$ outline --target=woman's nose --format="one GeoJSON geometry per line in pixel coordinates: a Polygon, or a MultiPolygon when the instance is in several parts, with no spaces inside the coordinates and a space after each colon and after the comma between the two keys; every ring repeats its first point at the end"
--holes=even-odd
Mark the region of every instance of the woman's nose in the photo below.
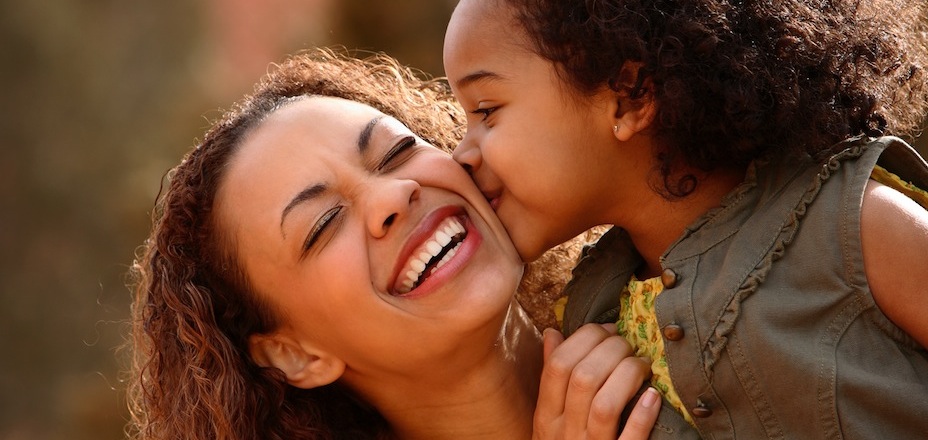
{"type": "Polygon", "coordinates": [[[452,156],[469,174],[473,175],[479,168],[482,162],[482,155],[480,150],[477,146],[472,136],[465,135],[465,137],[453,152],[452,156]]]}
{"type": "Polygon", "coordinates": [[[395,222],[404,219],[408,215],[411,204],[419,199],[421,188],[417,181],[405,179],[385,179],[371,182],[373,189],[370,193],[368,203],[369,208],[367,223],[370,234],[376,238],[383,238],[395,222]]]}

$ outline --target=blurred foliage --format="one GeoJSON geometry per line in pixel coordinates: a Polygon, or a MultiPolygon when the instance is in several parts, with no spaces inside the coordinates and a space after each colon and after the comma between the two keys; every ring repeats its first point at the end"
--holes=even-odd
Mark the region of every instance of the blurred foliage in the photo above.
{"type": "MultiPolygon", "coordinates": [[[[386,53],[434,75],[441,75],[441,44],[454,0],[280,0],[257,2],[242,0],[178,1],[48,0],[37,2],[0,2],[0,81],[5,85],[0,118],[0,337],[0,440],[102,440],[123,438],[126,414],[116,348],[123,343],[129,299],[125,276],[136,249],[148,233],[150,211],[164,172],[175,164],[221,109],[249,90],[267,64],[303,47],[334,44],[386,53]],[[277,15],[265,13],[263,25],[239,26],[237,20],[250,17],[247,10],[274,5],[277,15]],[[235,57],[216,59],[231,48],[232,52],[249,49],[253,66],[235,57]],[[239,32],[246,43],[225,36],[224,29],[239,32]],[[274,24],[284,19],[288,24],[286,35],[274,24]]],[[[922,152],[928,151],[924,137],[919,143],[922,152]]]]}

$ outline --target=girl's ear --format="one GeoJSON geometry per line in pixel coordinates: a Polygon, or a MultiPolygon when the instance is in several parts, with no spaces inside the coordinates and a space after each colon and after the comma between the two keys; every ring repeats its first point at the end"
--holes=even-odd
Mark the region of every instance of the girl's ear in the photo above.
{"type": "Polygon", "coordinates": [[[613,131],[616,138],[620,141],[626,142],[633,136],[649,127],[654,120],[657,110],[657,105],[654,99],[653,90],[653,83],[650,78],[646,78],[641,85],[642,95],[635,100],[630,97],[628,91],[632,89],[637,81],[641,63],[626,61],[615,85],[620,89],[616,92],[613,131]]]}
{"type": "Polygon", "coordinates": [[[249,339],[249,351],[253,359],[259,366],[279,369],[285,374],[288,383],[296,387],[306,389],[318,387],[333,383],[344,373],[345,365],[343,361],[323,351],[310,347],[305,348],[294,340],[279,333],[264,335],[252,335],[249,339]]]}

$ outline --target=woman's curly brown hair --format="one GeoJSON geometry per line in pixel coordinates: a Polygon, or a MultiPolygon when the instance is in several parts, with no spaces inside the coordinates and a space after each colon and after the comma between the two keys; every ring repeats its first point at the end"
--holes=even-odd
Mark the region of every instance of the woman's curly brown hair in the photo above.
{"type": "MultiPolygon", "coordinates": [[[[157,199],[151,235],[142,247],[132,269],[134,280],[130,350],[129,404],[132,415],[131,438],[149,440],[209,439],[213,440],[383,438],[388,430],[380,415],[338,384],[304,391],[287,385],[281,372],[257,366],[247,353],[248,336],[274,330],[277,317],[268,305],[260,302],[236,258],[235,244],[219,230],[212,215],[216,193],[226,167],[246,132],[287,101],[306,94],[338,97],[364,103],[398,119],[425,140],[449,152],[462,137],[461,111],[443,83],[425,78],[381,54],[360,61],[339,51],[319,49],[292,57],[275,68],[257,86],[254,93],[237,104],[211,127],[202,141],[168,175],[167,187],[157,199]]],[[[560,288],[567,273],[562,251],[544,262],[551,265],[532,272],[532,285],[523,285],[525,292],[560,288]]]]}
{"type": "Polygon", "coordinates": [[[704,170],[726,167],[742,167],[751,160],[769,154],[797,155],[806,153],[820,159],[828,156],[838,141],[857,135],[912,134],[921,126],[928,104],[928,35],[924,1],[857,0],[496,0],[511,7],[518,25],[524,29],[536,53],[556,64],[567,83],[586,95],[607,86],[637,99],[655,99],[659,109],[653,127],[662,149],[658,153],[667,194],[680,197],[693,188],[686,178],[675,181],[669,177],[677,165],[684,164],[704,170]],[[631,86],[623,86],[619,76],[626,60],[641,63],[637,81],[631,86]]]}

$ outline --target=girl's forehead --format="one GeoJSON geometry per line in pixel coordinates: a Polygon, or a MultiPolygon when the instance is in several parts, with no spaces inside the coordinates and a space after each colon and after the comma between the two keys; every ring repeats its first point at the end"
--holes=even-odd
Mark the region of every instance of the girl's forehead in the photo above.
{"type": "Polygon", "coordinates": [[[526,50],[531,48],[530,44],[524,29],[515,15],[515,10],[502,1],[462,0],[455,9],[449,22],[446,34],[445,51],[454,46],[473,45],[482,42],[487,44],[486,54],[503,53],[515,50],[526,50]]]}

